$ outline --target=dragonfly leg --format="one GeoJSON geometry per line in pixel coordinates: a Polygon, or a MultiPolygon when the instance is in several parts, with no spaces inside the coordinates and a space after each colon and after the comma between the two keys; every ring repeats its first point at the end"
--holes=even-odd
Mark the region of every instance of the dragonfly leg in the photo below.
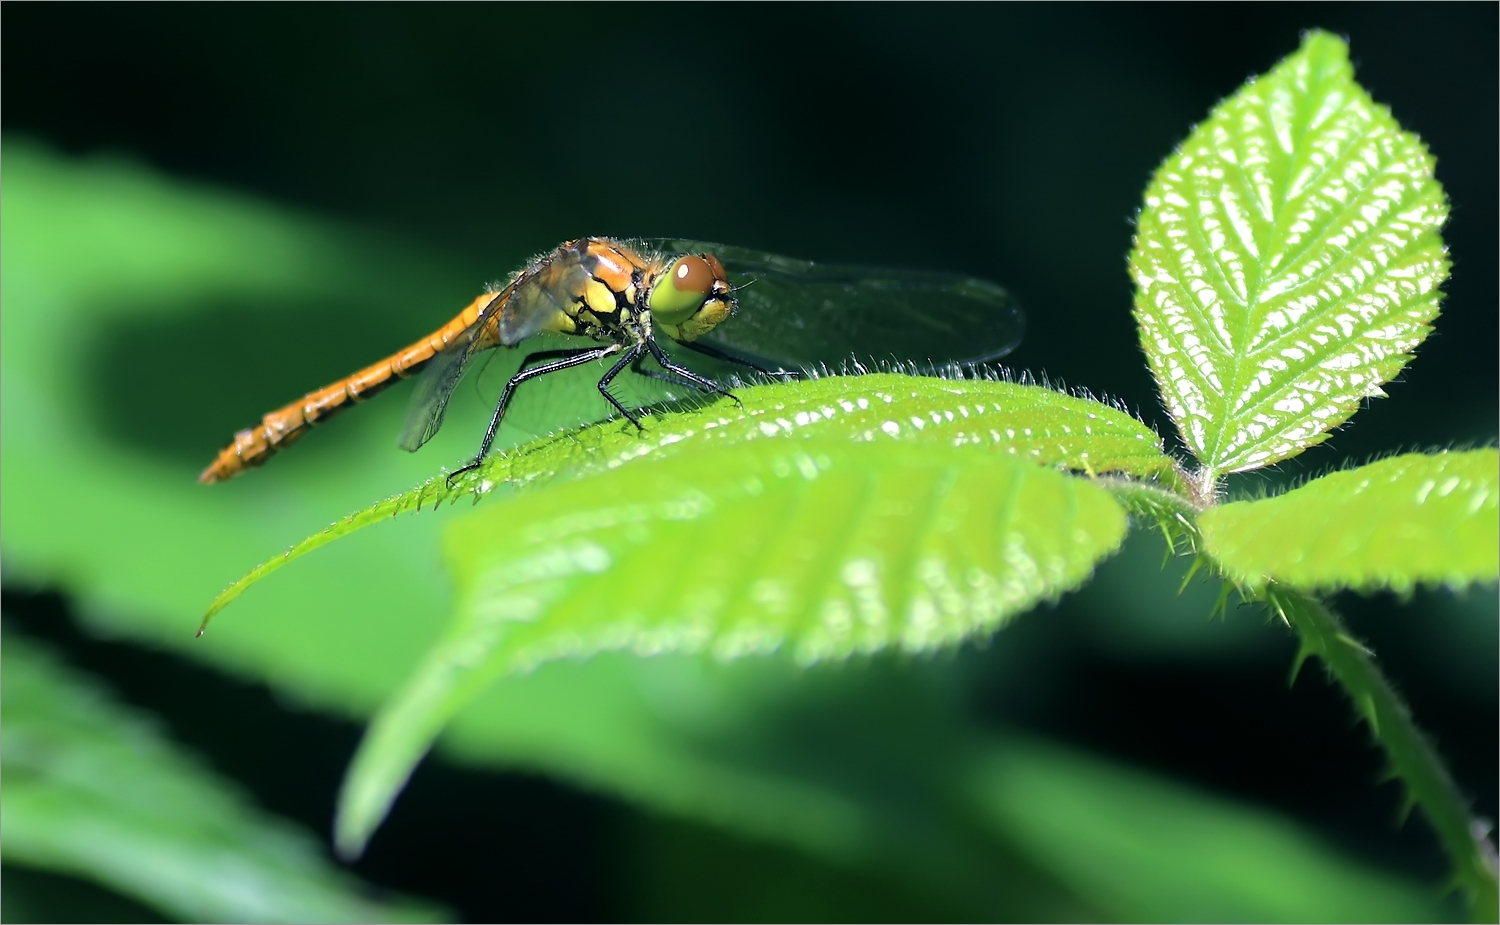
{"type": "Polygon", "coordinates": [[[647,356],[643,354],[637,357],[631,367],[632,372],[644,377],[701,391],[702,386],[685,378],[673,375],[664,371],[659,372],[645,368],[643,362],[647,356]]]}
{"type": "Polygon", "coordinates": [[[652,355],[667,372],[701,389],[726,396],[741,404],[740,400],[732,392],[715,382],[671,360],[654,337],[648,337],[646,344],[652,355]]]}
{"type": "Polygon", "coordinates": [[[799,379],[804,376],[800,371],[777,368],[773,369],[752,360],[730,354],[702,341],[683,341],[681,345],[695,352],[729,363],[749,368],[783,381],[799,379]]]}
{"type": "Polygon", "coordinates": [[[644,377],[668,383],[675,385],[699,389],[698,384],[683,378],[662,372],[658,372],[643,368],[641,364],[642,357],[638,357],[636,361],[632,366],[632,372],[644,377]]]}
{"type": "Polygon", "coordinates": [[[638,415],[625,407],[609,390],[609,386],[615,377],[627,367],[638,361],[642,355],[644,348],[642,344],[638,342],[629,348],[621,359],[608,371],[601,378],[598,383],[598,389],[603,396],[608,401],[639,430],[643,429],[638,415]]]}
{"type": "MultiPolygon", "coordinates": [[[[521,368],[507,383],[503,390],[479,450],[471,462],[448,475],[447,482],[450,489],[454,478],[479,466],[488,454],[502,419],[517,387],[528,380],[591,362],[619,351],[621,347],[617,343],[603,347],[582,349],[575,351],[545,351],[528,355],[522,363],[521,368]],[[560,358],[528,369],[528,364],[538,357],[560,356],[560,358]]],[[[619,408],[619,403],[606,393],[606,397],[619,408]]]]}

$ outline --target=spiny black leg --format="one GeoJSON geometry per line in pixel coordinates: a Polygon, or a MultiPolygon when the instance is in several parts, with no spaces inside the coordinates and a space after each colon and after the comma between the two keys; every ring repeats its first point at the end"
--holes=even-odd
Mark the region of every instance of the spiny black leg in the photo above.
{"type": "Polygon", "coordinates": [[[517,387],[528,380],[590,362],[619,351],[619,344],[604,347],[575,350],[558,350],[544,351],[528,355],[522,363],[521,368],[507,383],[501,395],[478,453],[472,461],[447,476],[447,485],[451,489],[454,477],[477,468],[488,454],[501,421],[517,387]],[[553,361],[528,369],[527,365],[536,359],[545,357],[562,357],[553,361]]]}
{"type": "Polygon", "coordinates": [[[648,369],[643,366],[644,354],[632,364],[631,370],[638,375],[660,381],[701,391],[702,387],[696,382],[664,372],[659,372],[648,369]]]}
{"type": "Polygon", "coordinates": [[[652,336],[648,336],[646,344],[653,356],[662,367],[670,373],[680,377],[702,389],[729,397],[741,405],[740,400],[731,392],[717,383],[679,364],[674,363],[652,336]]]}
{"type": "Polygon", "coordinates": [[[681,341],[681,345],[689,349],[707,356],[729,363],[750,368],[769,376],[778,378],[784,381],[788,379],[800,379],[803,375],[800,371],[781,369],[771,369],[752,360],[730,354],[702,341],[681,341]]]}
{"type": "Polygon", "coordinates": [[[598,390],[617,410],[640,430],[644,430],[637,415],[625,407],[609,390],[609,385],[617,375],[627,367],[638,360],[642,354],[644,349],[642,344],[638,342],[629,348],[626,354],[598,381],[598,390]]]}

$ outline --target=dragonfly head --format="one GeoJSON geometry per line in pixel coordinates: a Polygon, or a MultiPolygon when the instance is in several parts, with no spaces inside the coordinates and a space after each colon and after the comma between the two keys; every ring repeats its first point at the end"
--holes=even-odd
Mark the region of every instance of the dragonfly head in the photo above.
{"type": "Polygon", "coordinates": [[[678,341],[691,341],[711,330],[733,313],[736,306],[723,264],[712,254],[690,255],[677,256],[654,280],[649,291],[648,304],[654,323],[678,341]]]}

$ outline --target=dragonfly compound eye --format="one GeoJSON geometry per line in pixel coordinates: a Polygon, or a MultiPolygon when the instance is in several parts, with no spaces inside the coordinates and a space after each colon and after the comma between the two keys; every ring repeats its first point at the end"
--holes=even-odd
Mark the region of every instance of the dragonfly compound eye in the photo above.
{"type": "Polygon", "coordinates": [[[679,341],[691,341],[712,329],[733,313],[734,302],[723,266],[712,254],[678,256],[654,282],[650,295],[650,308],[654,320],[661,329],[679,341]]]}
{"type": "Polygon", "coordinates": [[[692,317],[709,298],[714,288],[715,274],[704,259],[694,254],[677,258],[658,279],[652,289],[650,306],[654,319],[668,325],[678,325],[692,317]]]}
{"type": "Polygon", "coordinates": [[[695,255],[686,255],[676,259],[658,279],[653,287],[650,306],[654,317],[664,323],[674,325],[685,321],[697,312],[713,291],[715,279],[714,271],[703,258],[695,255]]]}

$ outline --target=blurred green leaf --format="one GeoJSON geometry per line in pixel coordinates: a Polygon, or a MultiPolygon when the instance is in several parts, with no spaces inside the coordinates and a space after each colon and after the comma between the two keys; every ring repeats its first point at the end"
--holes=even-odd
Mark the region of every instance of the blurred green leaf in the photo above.
{"type": "Polygon", "coordinates": [[[367,896],[357,881],[332,865],[311,837],[250,807],[229,782],[205,770],[159,734],[138,713],[116,703],[26,639],[7,632],[3,647],[4,860],[92,879],[187,921],[426,921],[442,917],[434,907],[407,902],[382,902],[367,896]]]}
{"type": "Polygon", "coordinates": [[[58,874],[18,865],[0,865],[0,880],[5,888],[0,893],[0,920],[7,922],[98,922],[151,924],[166,921],[168,917],[164,913],[91,881],[63,874],[58,874]]]}
{"type": "Polygon", "coordinates": [[[1283,460],[1322,440],[1400,371],[1429,331],[1450,264],[1438,232],[1449,213],[1445,197],[1433,174],[1434,161],[1417,137],[1407,132],[1354,81],[1346,44],[1331,34],[1313,31],[1297,52],[1217,106],[1157,172],[1146,192],[1130,266],[1138,287],[1135,309],[1144,351],[1184,442],[1205,467],[1205,480],[1283,460]]]}
{"type": "MultiPolygon", "coordinates": [[[[772,846],[782,846],[857,877],[874,876],[943,919],[1012,921],[1194,920],[1172,906],[1220,910],[1221,919],[1246,921],[1382,919],[1440,920],[1449,917],[1430,888],[1355,862],[1285,819],[1010,731],[982,730],[963,719],[966,695],[953,685],[954,665],[947,659],[876,658],[803,670],[783,658],[722,662],[700,657],[605,654],[584,662],[560,661],[494,684],[445,733],[451,753],[542,770],[564,767],[583,786],[618,794],[664,813],[696,819],[772,846]],[[1225,893],[1210,904],[1200,874],[1225,893]],[[1201,859],[1185,864],[1181,838],[1201,859]],[[1256,835],[1240,845],[1231,840],[1244,831],[1256,835]]],[[[719,870],[708,884],[723,885],[755,874],[743,869],[719,870]]]]}
{"type": "MultiPolygon", "coordinates": [[[[350,416],[339,440],[310,437],[285,460],[281,475],[204,488],[194,474],[247,417],[307,387],[305,382],[269,381],[265,395],[244,394],[275,343],[295,357],[307,299],[343,301],[360,309],[363,323],[347,331],[381,330],[394,343],[458,303],[478,272],[453,267],[411,248],[211,189],[170,182],[128,162],[67,159],[6,137],[3,220],[10,233],[0,287],[7,310],[0,314],[0,413],[7,420],[0,503],[6,581],[65,587],[86,620],[114,634],[149,640],[255,679],[339,713],[364,715],[409,671],[412,657],[429,643],[447,606],[434,519],[414,517],[396,530],[370,533],[247,603],[244,621],[204,642],[191,638],[205,604],[232,576],[343,513],[421,479],[444,459],[461,457],[455,443],[424,459],[394,448],[401,408],[370,407],[350,416]],[[174,428],[207,431],[197,448],[129,436],[174,428]],[[225,299],[257,310],[218,317],[225,299]],[[180,327],[198,332],[190,343],[170,336],[180,327]]],[[[337,355],[318,376],[348,372],[337,355]]],[[[338,353],[337,340],[315,348],[338,353]]]]}
{"type": "Polygon", "coordinates": [[[1301,589],[1390,588],[1409,592],[1416,583],[1445,584],[1455,588],[1500,577],[1500,452],[1491,450],[1401,455],[1349,470],[1331,473],[1281,495],[1261,500],[1230,503],[1205,511],[1198,520],[1206,550],[1234,580],[1255,589],[1272,580],[1301,589]]]}
{"type": "Polygon", "coordinates": [[[1020,738],[978,763],[971,782],[973,797],[992,821],[1061,878],[1123,921],[1442,921],[1436,891],[1348,862],[1274,815],[1203,794],[1159,778],[1020,738]]]}
{"type": "MultiPolygon", "coordinates": [[[[955,922],[1000,917],[993,906],[981,911],[961,897],[950,898],[914,888],[910,882],[877,869],[837,864],[805,852],[761,841],[737,838],[715,829],[649,817],[631,826],[632,849],[624,860],[625,920],[669,922],[719,921],[734,922],[955,922]]],[[[1015,910],[1026,906],[1018,895],[1015,910]]],[[[1016,893],[1029,892],[1019,884],[1016,893]]]]}
{"type": "Polygon", "coordinates": [[[1094,474],[1121,473],[1181,484],[1174,461],[1161,451],[1158,437],[1136,418],[1108,405],[1033,385],[987,380],[957,380],[878,373],[856,377],[831,377],[739,389],[737,404],[722,400],[705,409],[644,419],[645,433],[628,426],[606,425],[561,433],[495,456],[455,480],[451,488],[441,476],[354,514],[257,567],[220,594],[209,607],[203,625],[257,581],[304,555],[346,535],[403,513],[493,491],[603,472],[640,459],[662,457],[728,443],[772,439],[841,437],[859,443],[947,446],[988,446],[1041,464],[1094,474]]]}
{"type": "Polygon", "coordinates": [[[495,677],[528,670],[545,661],[622,649],[646,656],[667,652],[709,652],[723,659],[782,651],[803,664],[893,648],[918,653],[957,643],[1080,583],[1123,539],[1127,518],[1108,493],[1088,482],[970,445],[946,450],[810,439],[788,445],[769,442],[721,446],[632,465],[495,503],[449,529],[448,553],[457,577],[459,607],[450,631],[405,689],[375,720],[347,780],[336,836],[342,851],[358,852],[416,763],[449,718],[495,677]]]}

